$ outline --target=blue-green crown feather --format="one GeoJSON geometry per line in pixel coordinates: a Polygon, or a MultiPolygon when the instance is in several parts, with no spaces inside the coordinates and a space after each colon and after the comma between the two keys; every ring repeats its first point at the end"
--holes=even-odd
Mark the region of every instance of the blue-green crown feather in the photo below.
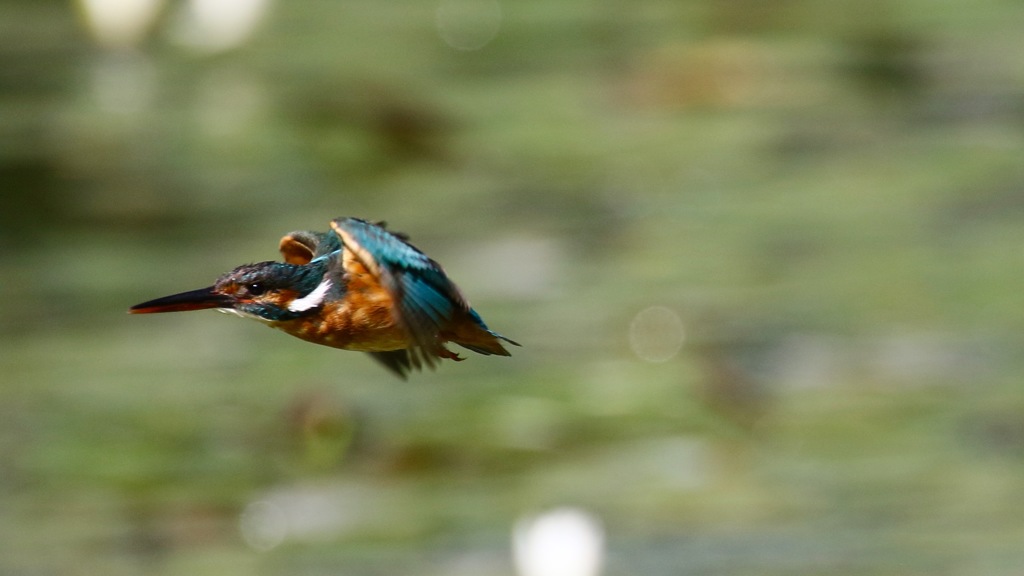
{"type": "MultiPolygon", "coordinates": [[[[214,289],[223,290],[229,283],[237,286],[236,290],[251,296],[258,296],[269,291],[286,289],[296,291],[299,297],[306,296],[317,288],[322,280],[327,267],[327,262],[312,262],[306,265],[298,265],[271,261],[242,265],[219,278],[214,289]]],[[[238,305],[239,311],[272,321],[284,321],[298,318],[311,312],[307,310],[297,311],[276,306],[265,302],[255,301],[238,305]]]]}

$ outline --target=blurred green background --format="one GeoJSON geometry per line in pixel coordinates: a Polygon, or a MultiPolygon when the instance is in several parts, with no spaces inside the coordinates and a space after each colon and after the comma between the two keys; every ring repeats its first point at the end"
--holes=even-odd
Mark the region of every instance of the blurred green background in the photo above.
{"type": "Polygon", "coordinates": [[[602,520],[607,536],[606,574],[1011,575],[1024,566],[1024,317],[1020,303],[1024,240],[1024,4],[1009,1],[641,0],[241,1],[236,2],[3,0],[0,20],[0,575],[511,575],[510,531],[522,515],[562,505],[581,506],[602,520]],[[238,264],[275,258],[279,236],[294,229],[322,230],[341,214],[386,220],[444,265],[492,327],[524,344],[509,358],[474,357],[399,381],[359,354],[313,346],[254,324],[210,313],[131,317],[128,305],[204,285],[238,264]]]}

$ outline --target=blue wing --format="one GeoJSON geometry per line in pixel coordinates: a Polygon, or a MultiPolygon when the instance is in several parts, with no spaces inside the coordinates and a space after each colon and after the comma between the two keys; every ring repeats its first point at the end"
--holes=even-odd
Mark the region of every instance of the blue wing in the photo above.
{"type": "Polygon", "coordinates": [[[439,334],[457,315],[470,313],[470,308],[457,288],[448,278],[441,266],[409,243],[403,237],[390,232],[379,226],[357,218],[339,218],[332,221],[331,226],[341,240],[344,249],[374,275],[391,295],[396,305],[395,313],[399,323],[405,330],[413,344],[409,351],[409,359],[412,365],[419,368],[422,362],[434,367],[437,357],[453,357],[442,345],[439,334]]]}

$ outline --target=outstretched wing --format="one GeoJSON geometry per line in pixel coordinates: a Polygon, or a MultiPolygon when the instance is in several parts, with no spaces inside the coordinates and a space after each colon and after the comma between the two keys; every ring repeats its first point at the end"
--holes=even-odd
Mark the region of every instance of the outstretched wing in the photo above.
{"type": "Polygon", "coordinates": [[[340,248],[337,236],[329,233],[306,231],[294,231],[284,235],[279,244],[279,249],[285,262],[290,264],[303,265],[307,264],[314,259],[329,253],[340,248]]]}
{"type": "Polygon", "coordinates": [[[312,259],[317,246],[320,240],[317,233],[306,231],[294,231],[285,235],[281,240],[279,244],[279,250],[284,261],[289,264],[302,265],[308,264],[312,259]]]}
{"type": "Polygon", "coordinates": [[[413,368],[410,358],[410,354],[407,349],[378,352],[370,352],[369,355],[386,368],[404,380],[407,377],[407,373],[413,368]]]}
{"type": "Polygon", "coordinates": [[[439,357],[454,357],[442,345],[440,334],[457,315],[469,313],[469,307],[464,298],[439,265],[401,237],[379,226],[357,218],[339,218],[332,221],[331,225],[344,247],[342,262],[347,273],[362,267],[369,272],[391,296],[395,304],[394,314],[399,325],[404,329],[412,344],[408,352],[408,363],[392,353],[375,357],[393,370],[399,371],[410,366],[418,368],[424,363],[433,368],[439,357]]]}

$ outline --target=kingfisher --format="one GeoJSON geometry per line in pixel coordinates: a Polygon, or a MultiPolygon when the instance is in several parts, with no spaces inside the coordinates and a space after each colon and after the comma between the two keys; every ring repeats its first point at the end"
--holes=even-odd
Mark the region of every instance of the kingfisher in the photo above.
{"type": "Polygon", "coordinates": [[[142,314],[214,309],[255,320],[309,342],[341,349],[365,352],[404,380],[412,369],[434,368],[440,359],[463,360],[444,345],[449,342],[483,355],[510,356],[503,344],[520,345],[490,329],[437,262],[410,243],[408,236],[387,230],[383,222],[374,223],[354,217],[339,217],[330,222],[330,232],[296,231],[286,234],[278,244],[283,261],[268,261],[242,265],[220,276],[212,286],[150,300],[130,307],[131,314],[142,314]]]}

